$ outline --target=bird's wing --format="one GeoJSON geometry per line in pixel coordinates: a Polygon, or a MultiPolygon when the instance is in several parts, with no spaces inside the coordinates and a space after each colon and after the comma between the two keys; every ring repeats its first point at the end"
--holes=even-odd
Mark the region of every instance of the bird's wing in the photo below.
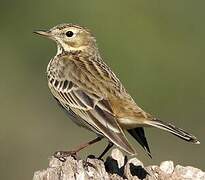
{"type": "Polygon", "coordinates": [[[138,142],[143,148],[150,157],[152,158],[148,143],[145,135],[144,129],[142,127],[138,127],[133,129],[128,129],[128,131],[138,142]]]}
{"type": "Polygon", "coordinates": [[[53,95],[56,97],[63,107],[72,109],[73,112],[81,118],[85,120],[88,124],[98,132],[108,138],[112,142],[116,145],[120,147],[127,152],[131,154],[137,154],[133,148],[129,143],[123,131],[119,125],[110,105],[109,101],[103,97],[100,96],[94,92],[92,93],[86,89],[81,87],[70,80],[65,80],[59,82],[55,80],[50,80],[50,85],[49,86],[53,95]]]}

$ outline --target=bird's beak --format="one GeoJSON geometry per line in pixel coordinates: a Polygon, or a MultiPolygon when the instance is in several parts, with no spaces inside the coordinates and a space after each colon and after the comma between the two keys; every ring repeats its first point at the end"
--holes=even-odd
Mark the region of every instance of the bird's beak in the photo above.
{"type": "Polygon", "coordinates": [[[37,30],[39,31],[34,31],[34,33],[48,38],[51,38],[52,35],[51,32],[44,30],[37,30]]]}

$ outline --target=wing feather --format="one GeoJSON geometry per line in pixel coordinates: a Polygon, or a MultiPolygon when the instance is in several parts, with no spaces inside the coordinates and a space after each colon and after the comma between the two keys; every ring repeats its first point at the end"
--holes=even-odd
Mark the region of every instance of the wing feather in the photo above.
{"type": "Polygon", "coordinates": [[[88,123],[91,127],[95,129],[95,132],[99,132],[99,134],[103,134],[107,138],[116,145],[120,147],[125,151],[131,154],[137,154],[133,148],[129,143],[123,131],[119,125],[117,120],[113,112],[109,102],[105,99],[93,93],[87,92],[84,90],[82,90],[75,84],[66,80],[66,82],[64,81],[61,86],[57,86],[60,84],[56,82],[56,86],[49,86],[53,94],[59,101],[62,106],[68,110],[72,110],[75,114],[88,123]],[[71,83],[73,87],[68,87],[71,83]]]}

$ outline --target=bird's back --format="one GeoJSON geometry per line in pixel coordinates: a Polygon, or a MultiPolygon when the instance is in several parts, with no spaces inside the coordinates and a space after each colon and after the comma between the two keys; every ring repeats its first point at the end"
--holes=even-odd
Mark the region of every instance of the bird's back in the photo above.
{"type": "Polygon", "coordinates": [[[70,81],[77,85],[81,89],[108,101],[110,104],[115,115],[120,118],[125,117],[145,116],[149,114],[147,114],[138,106],[136,104],[132,98],[128,93],[120,81],[110,68],[108,67],[98,54],[92,55],[85,53],[79,51],[75,53],[66,53],[58,55],[49,63],[48,71],[49,77],[57,78],[60,82],[65,80],[70,81]]]}

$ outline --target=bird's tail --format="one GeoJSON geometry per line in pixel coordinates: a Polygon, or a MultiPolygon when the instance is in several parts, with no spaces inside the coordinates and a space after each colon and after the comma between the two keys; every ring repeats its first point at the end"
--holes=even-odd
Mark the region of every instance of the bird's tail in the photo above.
{"type": "Polygon", "coordinates": [[[151,158],[152,158],[148,143],[145,135],[144,129],[142,127],[138,127],[133,129],[129,129],[127,130],[131,135],[132,136],[133,136],[143,148],[149,156],[151,158]]]}
{"type": "Polygon", "coordinates": [[[186,141],[191,142],[195,144],[200,144],[200,140],[199,142],[196,137],[191,134],[187,132],[182,129],[178,128],[173,125],[169,123],[167,123],[157,119],[153,119],[153,120],[146,121],[146,124],[151,126],[156,127],[169,132],[182,139],[186,141]]]}

